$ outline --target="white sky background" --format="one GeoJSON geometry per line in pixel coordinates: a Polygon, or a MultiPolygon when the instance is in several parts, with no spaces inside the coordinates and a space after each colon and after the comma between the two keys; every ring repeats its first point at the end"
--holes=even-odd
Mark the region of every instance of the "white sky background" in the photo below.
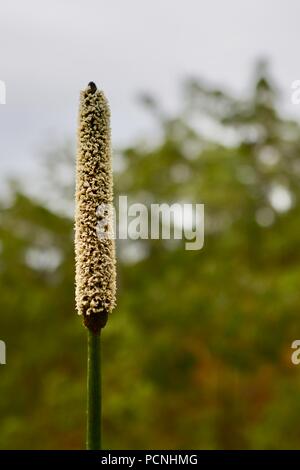
{"type": "MultiPolygon", "coordinates": [[[[300,0],[52,0],[2,0],[0,7],[0,79],[7,83],[7,104],[0,107],[0,184],[8,174],[30,177],[36,166],[36,156],[40,148],[50,143],[54,145],[64,137],[76,138],[76,129],[79,91],[92,79],[105,91],[111,103],[113,141],[115,145],[132,142],[135,138],[146,135],[151,126],[151,121],[134,99],[141,92],[146,91],[161,99],[166,108],[172,109],[177,101],[181,80],[189,75],[202,77],[215,84],[238,91],[246,90],[255,60],[263,56],[270,60],[271,70],[283,93],[283,108],[300,119],[300,105],[291,105],[291,83],[300,77],[300,0]]],[[[36,184],[31,176],[31,184],[36,184]]]]}

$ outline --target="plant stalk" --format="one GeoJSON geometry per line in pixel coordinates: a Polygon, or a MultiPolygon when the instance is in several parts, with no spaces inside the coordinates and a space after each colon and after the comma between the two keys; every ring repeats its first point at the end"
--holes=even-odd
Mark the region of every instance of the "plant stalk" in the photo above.
{"type": "Polygon", "coordinates": [[[87,375],[87,440],[86,444],[87,450],[101,450],[101,412],[102,414],[101,405],[101,340],[100,333],[96,334],[89,330],[88,331],[88,352],[87,375]]]}

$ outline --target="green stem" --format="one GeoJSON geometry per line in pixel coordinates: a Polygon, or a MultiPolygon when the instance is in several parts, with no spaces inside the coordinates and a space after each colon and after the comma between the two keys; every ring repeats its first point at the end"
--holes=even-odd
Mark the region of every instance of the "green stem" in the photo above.
{"type": "Polygon", "coordinates": [[[95,334],[88,329],[88,353],[87,376],[87,396],[88,394],[87,403],[87,441],[86,445],[88,450],[101,450],[101,349],[100,334],[95,334]]]}

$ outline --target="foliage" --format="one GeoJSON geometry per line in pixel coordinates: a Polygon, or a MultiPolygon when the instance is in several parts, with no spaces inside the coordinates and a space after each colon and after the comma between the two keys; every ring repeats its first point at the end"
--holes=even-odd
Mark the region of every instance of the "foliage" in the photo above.
{"type": "MultiPolygon", "coordinates": [[[[204,248],[199,251],[185,251],[183,245],[159,240],[123,241],[118,244],[118,307],[111,317],[103,335],[104,381],[104,448],[213,448],[222,449],[245,448],[300,448],[300,432],[298,428],[300,372],[290,361],[292,341],[300,335],[300,300],[300,228],[299,221],[300,127],[297,123],[282,117],[278,111],[277,94],[266,69],[258,67],[251,94],[242,100],[195,80],[188,80],[183,87],[182,110],[175,116],[167,116],[152,98],[144,98],[161,131],[161,141],[154,145],[137,143],[115,154],[118,171],[115,175],[116,194],[127,194],[131,202],[205,202],[206,231],[204,248]]],[[[7,343],[7,365],[1,367],[1,448],[51,449],[83,448],[85,419],[85,332],[74,312],[73,219],[17,190],[10,206],[1,208],[0,234],[1,240],[0,273],[1,338],[7,343]]],[[[56,168],[54,192],[61,192],[59,166],[51,165],[56,168]]],[[[71,188],[64,192],[66,201],[71,188]]]]}

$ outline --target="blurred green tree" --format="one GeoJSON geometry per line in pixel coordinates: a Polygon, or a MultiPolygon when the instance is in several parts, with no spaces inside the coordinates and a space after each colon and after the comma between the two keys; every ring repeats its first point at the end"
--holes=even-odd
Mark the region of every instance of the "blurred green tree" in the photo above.
{"type": "MultiPolygon", "coordinates": [[[[300,372],[290,361],[292,341],[300,335],[299,304],[300,254],[300,186],[300,128],[298,123],[281,116],[277,101],[278,94],[264,64],[259,64],[249,96],[242,100],[194,79],[187,80],[183,87],[182,107],[176,116],[168,116],[152,97],[143,96],[143,102],[153,114],[160,131],[160,141],[154,145],[139,143],[115,153],[115,195],[128,195],[130,202],[189,202],[205,204],[205,245],[201,251],[185,251],[183,244],[164,240],[122,241],[118,243],[119,274],[118,307],[104,332],[104,445],[109,448],[184,449],[192,448],[225,449],[250,448],[300,448],[300,432],[298,428],[300,372]]],[[[1,448],[50,449],[83,447],[85,419],[85,344],[84,331],[74,312],[73,222],[69,209],[73,190],[74,154],[67,147],[51,153],[50,162],[51,178],[47,176],[47,194],[59,196],[58,201],[37,199],[15,190],[12,204],[0,208],[0,274],[1,338],[7,342],[7,365],[1,367],[1,448]]]]}

